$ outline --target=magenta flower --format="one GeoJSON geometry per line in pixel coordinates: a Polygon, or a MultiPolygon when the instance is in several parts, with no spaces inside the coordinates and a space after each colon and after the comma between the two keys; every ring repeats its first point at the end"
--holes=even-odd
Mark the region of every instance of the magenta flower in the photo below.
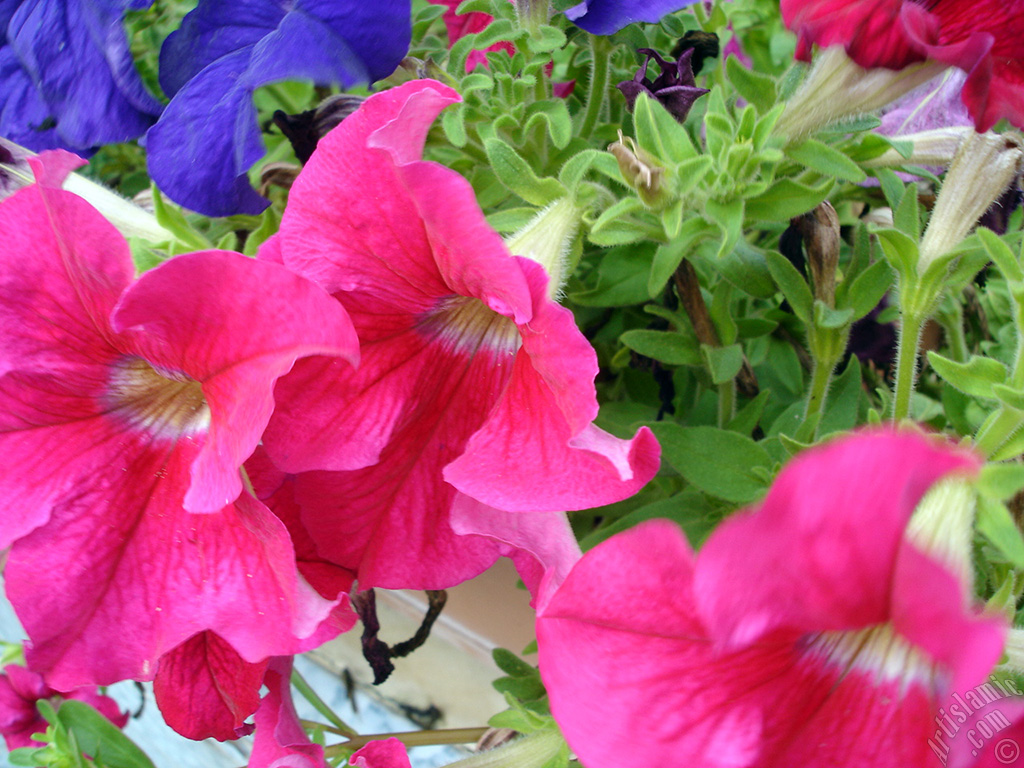
{"type": "Polygon", "coordinates": [[[292,700],[290,683],[293,661],[292,657],[281,657],[270,660],[264,681],[267,691],[255,716],[255,738],[248,768],[327,768],[323,747],[311,742],[298,717],[292,700]]]}
{"type": "Polygon", "coordinates": [[[71,699],[81,701],[95,708],[117,726],[123,728],[127,723],[129,715],[121,710],[117,702],[107,696],[100,694],[94,686],[80,688],[69,691],[58,691],[46,685],[41,676],[22,666],[12,664],[5,666],[0,674],[0,734],[4,737],[8,750],[43,745],[31,738],[32,734],[45,732],[49,724],[38,711],[36,702],[48,698],[56,709],[62,700],[71,699]]]}
{"type": "Polygon", "coordinates": [[[571,313],[548,298],[548,275],[538,263],[510,254],[499,236],[487,226],[469,183],[452,171],[420,158],[426,133],[439,111],[459,98],[453,90],[434,81],[415,81],[372,97],[322,141],[294,186],[278,238],[262,253],[319,282],[346,307],[360,335],[362,360],[358,370],[330,359],[308,359],[277,384],[279,407],[263,440],[270,456],[284,471],[295,473],[295,497],[322,557],[356,572],[361,586],[442,588],[482,572],[501,552],[492,540],[460,536],[452,529],[452,510],[463,495],[506,516],[509,535],[516,529],[515,513],[558,512],[609,503],[638,491],[658,469],[659,447],[647,428],[628,441],[612,437],[591,424],[598,411],[593,382],[598,367],[595,353],[574,324],[571,313]]]}
{"type": "Polygon", "coordinates": [[[255,448],[274,405],[273,385],[300,357],[312,354],[356,357],[356,338],[342,308],[317,286],[277,266],[219,250],[178,256],[134,280],[128,246],[115,229],[79,197],[38,183],[0,202],[0,326],[0,458],[6,469],[0,481],[6,499],[0,519],[0,549],[11,546],[5,572],[7,592],[31,640],[27,659],[55,688],[153,677],[160,659],[171,653],[170,670],[187,668],[182,645],[213,656],[220,648],[207,631],[249,664],[310,647],[345,608],[343,597],[319,595],[300,575],[286,525],[244,489],[239,467],[255,448]]]}
{"type": "Polygon", "coordinates": [[[1001,118],[1007,118],[1020,128],[1024,123],[1024,0],[941,0],[934,2],[909,0],[782,0],[781,9],[787,25],[799,34],[797,58],[809,59],[812,43],[824,47],[842,44],[856,63],[865,68],[882,67],[900,69],[912,63],[930,59],[960,68],[968,74],[961,95],[979,132],[987,130],[1001,118]]]}
{"type": "Polygon", "coordinates": [[[696,557],[676,525],[655,520],[612,538],[584,556],[540,615],[538,629],[540,671],[550,696],[552,712],[569,742],[587,768],[618,767],[627,748],[631,764],[645,765],[890,768],[931,765],[935,717],[949,694],[982,682],[1001,656],[1004,622],[980,616],[966,604],[961,580],[904,536],[909,517],[928,486],[947,474],[976,471],[979,459],[915,434],[876,432],[856,435],[807,452],[784,468],[760,507],[726,520],[696,557]]]}
{"type": "Polygon", "coordinates": [[[405,746],[396,737],[383,740],[371,742],[351,755],[349,765],[359,768],[410,768],[410,762],[405,746]]]}
{"type": "MultiPolygon", "coordinates": [[[[429,0],[434,4],[447,6],[443,18],[448,36],[449,48],[464,36],[481,32],[493,21],[493,17],[486,13],[475,11],[460,15],[455,12],[462,0],[429,0]]],[[[501,41],[484,50],[473,50],[467,58],[465,66],[466,72],[470,72],[479,64],[487,64],[487,52],[504,51],[510,55],[514,55],[515,51],[513,44],[507,41],[501,41]]]]}

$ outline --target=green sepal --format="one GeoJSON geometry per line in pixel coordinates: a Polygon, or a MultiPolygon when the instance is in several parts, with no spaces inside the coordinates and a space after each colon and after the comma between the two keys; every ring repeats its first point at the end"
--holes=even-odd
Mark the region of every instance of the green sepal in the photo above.
{"type": "Polygon", "coordinates": [[[978,356],[972,356],[966,363],[956,362],[933,351],[928,351],[928,361],[941,378],[960,391],[972,396],[990,399],[997,398],[992,387],[1004,384],[1009,376],[1005,364],[991,358],[978,356]]]}
{"type": "Polygon", "coordinates": [[[919,247],[917,241],[904,233],[894,229],[884,229],[875,233],[886,259],[904,281],[911,280],[916,276],[919,257],[919,247]]]}
{"type": "Polygon", "coordinates": [[[813,306],[814,320],[814,325],[819,328],[830,330],[838,330],[846,327],[852,322],[853,314],[852,308],[833,309],[829,307],[820,300],[814,300],[813,306]]]}
{"type": "Polygon", "coordinates": [[[907,185],[898,206],[894,209],[893,220],[895,228],[913,239],[918,239],[921,233],[919,203],[917,189],[912,185],[907,185]]]}

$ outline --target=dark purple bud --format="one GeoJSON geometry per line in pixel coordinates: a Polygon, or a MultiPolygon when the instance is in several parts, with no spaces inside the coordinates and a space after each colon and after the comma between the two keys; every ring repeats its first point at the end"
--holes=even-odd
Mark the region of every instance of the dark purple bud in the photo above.
{"type": "Polygon", "coordinates": [[[276,111],[273,117],[273,121],[291,143],[298,159],[303,165],[309,160],[319,141],[345,118],[355,112],[366,97],[349,94],[339,94],[328,97],[315,109],[296,114],[288,114],[280,110],[276,111]]]}
{"type": "Polygon", "coordinates": [[[642,92],[659,101],[680,123],[684,122],[695,100],[710,91],[696,86],[691,65],[694,49],[686,50],[676,62],[666,61],[656,51],[649,49],[639,49],[638,52],[648,57],[632,80],[624,81],[617,86],[627,100],[628,106],[631,112],[638,97],[642,92]],[[661,74],[652,80],[646,74],[652,59],[656,60],[661,69],[661,74]]]}

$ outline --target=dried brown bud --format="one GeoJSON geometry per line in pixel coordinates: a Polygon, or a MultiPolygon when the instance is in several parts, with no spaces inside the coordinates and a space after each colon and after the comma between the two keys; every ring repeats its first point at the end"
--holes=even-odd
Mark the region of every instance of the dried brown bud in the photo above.
{"type": "Polygon", "coordinates": [[[835,303],[836,274],[839,258],[840,227],[837,213],[831,204],[825,201],[809,212],[792,220],[791,224],[802,236],[815,299],[821,300],[828,308],[834,308],[835,303]]]}
{"type": "Polygon", "coordinates": [[[643,150],[639,148],[631,137],[625,137],[619,130],[619,140],[608,146],[608,150],[617,160],[621,174],[627,183],[636,190],[645,204],[653,208],[658,208],[667,202],[663,189],[664,169],[656,160],[643,150]]]}

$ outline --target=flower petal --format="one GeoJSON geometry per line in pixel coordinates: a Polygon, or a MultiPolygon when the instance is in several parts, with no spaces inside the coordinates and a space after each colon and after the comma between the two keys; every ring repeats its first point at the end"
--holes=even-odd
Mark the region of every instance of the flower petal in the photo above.
{"type": "Polygon", "coordinates": [[[349,764],[358,768],[410,768],[410,762],[405,745],[395,737],[382,740],[372,741],[352,754],[349,764]]]}
{"type": "Polygon", "coordinates": [[[271,660],[264,680],[267,690],[255,717],[256,730],[249,768],[327,768],[322,747],[310,741],[300,722],[292,702],[290,684],[293,661],[291,657],[280,657],[271,660]]]}
{"type": "Polygon", "coordinates": [[[251,732],[252,726],[243,726],[245,719],[257,710],[267,662],[248,663],[239,656],[232,647],[212,632],[200,632],[161,657],[154,681],[154,694],[165,722],[181,735],[194,740],[214,738],[220,741],[233,739],[251,732]]]}
{"type": "Polygon", "coordinates": [[[656,24],[667,14],[692,4],[697,0],[585,0],[579,4],[564,11],[566,16],[578,26],[592,34],[601,35],[613,34],[629,24],[642,21],[656,24]]]}
{"type": "Polygon", "coordinates": [[[979,459],[914,433],[863,432],[802,454],[783,469],[759,509],[735,515],[722,524],[702,548],[695,579],[697,599],[714,638],[731,646],[747,645],[778,626],[807,631],[858,628],[882,622],[889,617],[894,571],[907,523],[922,494],[936,481],[949,473],[977,471],[979,459]]]}

